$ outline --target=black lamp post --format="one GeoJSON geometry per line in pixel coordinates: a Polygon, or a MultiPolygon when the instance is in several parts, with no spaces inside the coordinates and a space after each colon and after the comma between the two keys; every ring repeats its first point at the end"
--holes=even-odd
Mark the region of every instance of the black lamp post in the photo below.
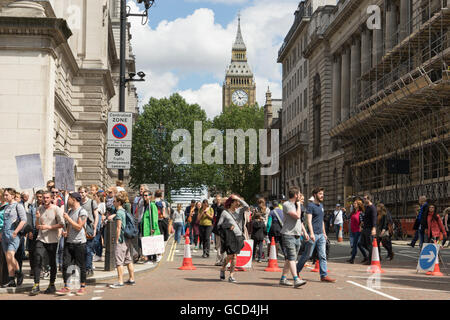
{"type": "MultiPolygon", "coordinates": [[[[127,82],[136,81],[145,81],[144,79],[145,75],[142,71],[137,74],[141,79],[133,79],[135,75],[134,73],[130,73],[130,78],[128,79],[125,78],[126,64],[126,33],[127,17],[130,16],[148,17],[148,10],[153,4],[155,0],[137,0],[137,3],[144,3],[145,7],[145,12],[142,14],[132,14],[127,12],[126,0],[120,0],[120,73],[119,96],[119,112],[125,112],[125,88],[127,82]]],[[[123,169],[119,169],[118,174],[119,180],[123,180],[123,169]]]]}

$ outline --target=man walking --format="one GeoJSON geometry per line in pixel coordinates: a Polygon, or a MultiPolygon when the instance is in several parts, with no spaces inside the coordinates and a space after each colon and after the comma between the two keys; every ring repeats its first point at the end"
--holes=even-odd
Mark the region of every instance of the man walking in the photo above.
{"type": "MultiPolygon", "coordinates": [[[[423,243],[426,242],[425,235],[425,230],[426,230],[428,226],[427,227],[428,205],[426,196],[420,196],[419,199],[419,207],[420,205],[419,213],[417,217],[418,223],[418,229],[417,233],[419,238],[419,245],[420,249],[422,249],[423,243]]],[[[409,245],[414,248],[417,238],[415,237],[409,245]]]]}
{"type": "Polygon", "coordinates": [[[75,294],[80,296],[86,294],[86,235],[84,226],[86,222],[88,214],[86,210],[81,205],[81,196],[78,192],[74,192],[69,195],[68,205],[70,209],[68,213],[64,213],[64,218],[67,225],[67,232],[62,233],[66,238],[64,247],[63,270],[64,287],[55,293],[58,295],[68,295],[71,291],[68,285],[69,274],[67,271],[73,260],[80,271],[80,281],[81,287],[75,294]]]}
{"type": "Polygon", "coordinates": [[[324,196],[324,189],[320,187],[316,187],[312,192],[313,199],[308,205],[306,214],[309,233],[310,231],[309,239],[307,241],[305,250],[302,255],[297,264],[297,271],[299,275],[307,260],[311,257],[315,247],[317,246],[317,250],[319,258],[320,270],[320,277],[322,282],[334,283],[337,280],[330,278],[327,274],[327,267],[326,248],[327,236],[325,231],[323,202],[324,196]]]}
{"type": "Polygon", "coordinates": [[[284,217],[283,226],[281,230],[283,250],[286,256],[282,276],[279,283],[283,286],[292,286],[292,283],[287,280],[287,275],[290,271],[294,280],[294,287],[297,288],[306,284],[306,281],[300,279],[297,274],[295,265],[300,247],[300,238],[303,233],[306,238],[309,238],[301,221],[301,206],[300,199],[301,195],[299,189],[295,187],[289,188],[289,201],[286,201],[283,205],[283,209],[284,217]]]}
{"type": "Polygon", "coordinates": [[[363,260],[362,263],[367,265],[371,265],[372,251],[372,246],[373,240],[376,235],[377,217],[377,208],[373,205],[372,201],[373,199],[371,195],[367,194],[363,198],[365,206],[365,211],[362,223],[361,241],[361,245],[368,251],[368,258],[363,260]]]}
{"type": "Polygon", "coordinates": [[[21,270],[20,272],[19,264],[15,258],[15,254],[19,247],[20,243],[20,238],[19,233],[25,225],[27,220],[25,210],[22,204],[16,202],[16,191],[11,188],[6,188],[4,191],[4,198],[8,204],[4,212],[4,216],[3,227],[0,239],[4,253],[5,253],[9,277],[7,283],[2,286],[3,288],[12,287],[16,287],[16,283],[15,278],[17,278],[17,286],[21,285],[25,276],[21,270]]]}
{"type": "Polygon", "coordinates": [[[79,187],[78,191],[82,198],[81,205],[86,211],[88,214],[88,219],[85,224],[86,238],[87,239],[86,246],[86,273],[88,277],[94,275],[93,267],[94,245],[94,240],[96,236],[97,230],[97,226],[99,222],[98,207],[96,201],[88,198],[88,193],[86,187],[79,187]]]}
{"type": "Polygon", "coordinates": [[[337,203],[336,208],[333,214],[334,226],[336,234],[336,240],[339,241],[339,234],[342,227],[343,229],[343,212],[341,209],[340,204],[338,204],[337,203]]]}
{"type": "Polygon", "coordinates": [[[45,294],[52,294],[56,293],[55,282],[57,273],[56,256],[58,241],[59,229],[64,226],[64,219],[62,210],[52,203],[52,196],[50,192],[45,192],[43,196],[43,204],[37,209],[35,225],[38,232],[35,245],[34,264],[34,285],[30,293],[33,296],[40,293],[40,289],[39,285],[40,281],[41,266],[44,256],[47,255],[50,266],[50,283],[48,288],[46,289],[45,294]]]}

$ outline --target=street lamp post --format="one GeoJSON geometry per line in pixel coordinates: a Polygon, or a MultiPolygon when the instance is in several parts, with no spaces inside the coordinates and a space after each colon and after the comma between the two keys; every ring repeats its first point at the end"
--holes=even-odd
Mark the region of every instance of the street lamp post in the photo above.
{"type": "MultiPolygon", "coordinates": [[[[127,16],[133,16],[148,17],[148,10],[153,4],[155,0],[137,0],[138,3],[144,3],[145,7],[145,12],[142,14],[135,14],[127,13],[126,8],[127,8],[126,3],[127,0],[120,0],[120,70],[119,93],[119,112],[125,112],[125,91],[126,83],[132,81],[144,81],[145,74],[142,72],[138,72],[139,79],[133,79],[135,73],[130,73],[130,78],[128,79],[125,78],[126,66],[126,38],[127,16]]],[[[118,174],[119,180],[123,180],[124,176],[124,170],[119,168],[118,174]]]]}

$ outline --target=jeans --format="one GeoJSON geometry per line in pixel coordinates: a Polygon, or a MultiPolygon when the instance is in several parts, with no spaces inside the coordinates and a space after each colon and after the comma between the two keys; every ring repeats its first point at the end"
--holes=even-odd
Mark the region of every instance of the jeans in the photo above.
{"type": "Polygon", "coordinates": [[[317,250],[319,258],[320,270],[320,277],[322,278],[327,276],[327,270],[326,247],[326,240],[324,234],[315,234],[315,241],[309,240],[306,242],[306,246],[305,250],[302,255],[298,261],[297,266],[297,273],[299,274],[302,270],[307,260],[311,257],[315,247],[317,246],[317,250]]]}
{"type": "Polygon", "coordinates": [[[175,231],[175,240],[179,245],[183,229],[183,223],[181,222],[175,222],[173,224],[175,231]]]}
{"type": "Polygon", "coordinates": [[[380,243],[382,244],[384,248],[388,251],[389,256],[390,256],[394,253],[393,252],[392,244],[390,236],[385,236],[383,237],[377,237],[377,242],[379,253],[379,257],[381,257],[381,248],[380,243]]]}
{"type": "Polygon", "coordinates": [[[59,240],[57,251],[57,262],[59,266],[62,266],[63,264],[64,246],[65,239],[62,235],[59,240]]]}
{"type": "Polygon", "coordinates": [[[210,226],[200,226],[199,229],[200,233],[200,237],[203,248],[203,254],[209,256],[210,248],[210,238],[212,231],[213,227],[212,225],[210,226]]]}
{"type": "Polygon", "coordinates": [[[58,243],[44,243],[41,241],[37,240],[35,244],[34,261],[34,266],[33,270],[34,274],[34,283],[39,283],[40,281],[41,266],[45,256],[48,256],[48,260],[50,265],[50,283],[53,284],[55,283],[57,273],[56,256],[57,251],[58,243]]]}
{"type": "Polygon", "coordinates": [[[92,267],[94,251],[94,239],[89,239],[91,240],[87,240],[86,245],[86,256],[85,258],[86,262],[85,264],[86,270],[90,270],[94,269],[92,267]]]}
{"type": "Polygon", "coordinates": [[[414,237],[411,243],[411,246],[414,247],[417,240],[419,239],[419,244],[420,250],[422,247],[424,242],[426,242],[425,235],[425,231],[421,224],[418,230],[416,230],[414,237]]]}
{"type": "Polygon", "coordinates": [[[78,244],[65,242],[64,247],[63,270],[63,276],[64,282],[66,285],[69,277],[67,270],[73,263],[80,269],[80,284],[86,283],[86,251],[87,243],[82,243],[78,244]]]}
{"type": "Polygon", "coordinates": [[[98,230],[96,236],[93,240],[94,251],[97,256],[100,257],[102,256],[102,250],[103,250],[101,238],[102,234],[101,230],[98,230]]]}
{"type": "Polygon", "coordinates": [[[360,241],[361,232],[354,232],[356,233],[350,232],[350,239],[354,239],[352,241],[352,247],[351,260],[354,260],[356,256],[357,252],[358,247],[359,248],[365,260],[366,258],[367,260],[367,254],[361,244],[360,241]]]}
{"type": "Polygon", "coordinates": [[[361,246],[368,251],[368,260],[371,261],[372,257],[372,248],[373,238],[374,238],[371,234],[371,229],[363,229],[361,233],[361,237],[360,242],[361,246]]]}

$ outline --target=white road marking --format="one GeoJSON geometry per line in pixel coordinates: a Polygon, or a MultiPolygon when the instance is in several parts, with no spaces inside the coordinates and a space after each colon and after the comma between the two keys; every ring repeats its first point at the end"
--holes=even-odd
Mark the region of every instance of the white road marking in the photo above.
{"type": "MultiPolygon", "coordinates": [[[[412,281],[414,282],[419,281],[423,282],[434,283],[443,284],[443,282],[441,281],[432,281],[425,279],[409,279],[393,278],[381,276],[382,277],[381,280],[388,280],[405,281],[412,281]]],[[[350,278],[355,278],[368,279],[368,277],[364,276],[346,276],[350,278]]]]}
{"type": "Polygon", "coordinates": [[[351,257],[352,256],[346,256],[344,257],[339,257],[329,258],[326,260],[334,260],[343,259],[347,259],[351,257]]]}
{"type": "Polygon", "coordinates": [[[94,297],[90,300],[98,300],[102,299],[102,297],[94,297]]]}
{"type": "Polygon", "coordinates": [[[405,254],[400,253],[396,253],[396,255],[399,255],[408,257],[413,259],[416,260],[420,257],[416,256],[413,256],[405,254]]]}
{"type": "Polygon", "coordinates": [[[96,288],[103,288],[107,287],[107,284],[99,284],[94,287],[96,288]]]}
{"type": "Polygon", "coordinates": [[[355,282],[351,281],[346,281],[346,282],[362,288],[364,289],[380,295],[392,300],[401,300],[399,299],[394,297],[386,294],[380,291],[376,290],[373,289],[363,285],[361,285],[355,282]]]}
{"type": "Polygon", "coordinates": [[[97,293],[102,293],[106,291],[104,290],[95,290],[92,292],[97,293]]]}
{"type": "Polygon", "coordinates": [[[383,289],[393,289],[406,290],[423,291],[427,291],[443,293],[450,293],[450,291],[439,290],[435,289],[431,289],[415,288],[396,287],[390,287],[382,286],[383,289]]]}

